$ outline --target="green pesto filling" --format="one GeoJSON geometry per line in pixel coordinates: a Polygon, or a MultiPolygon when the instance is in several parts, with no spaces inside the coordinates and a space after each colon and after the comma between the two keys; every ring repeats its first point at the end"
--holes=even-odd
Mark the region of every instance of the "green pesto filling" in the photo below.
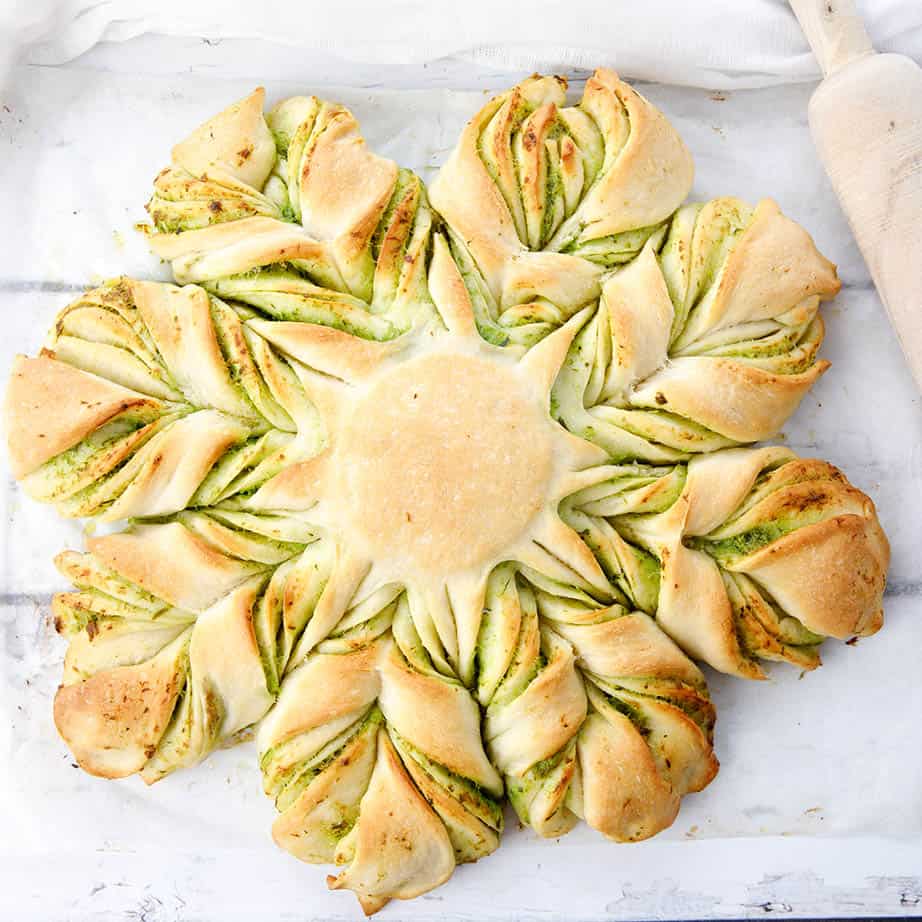
{"type": "MultiPolygon", "coordinates": [[[[519,204],[521,208],[521,193],[517,185],[514,193],[509,192],[500,181],[499,175],[495,167],[492,157],[487,155],[484,149],[484,137],[487,129],[495,118],[501,107],[498,107],[486,124],[485,130],[477,137],[477,154],[497,188],[503,196],[511,215],[515,215],[516,211],[510,198],[511,193],[517,195],[519,204]]],[[[514,113],[509,133],[509,147],[513,162],[513,173],[516,178],[519,174],[519,162],[515,152],[515,145],[512,140],[519,130],[525,119],[534,111],[534,107],[522,101],[514,113]]]]}
{"type": "Polygon", "coordinates": [[[185,222],[180,218],[168,217],[165,212],[158,210],[151,211],[151,216],[157,231],[163,234],[177,234],[185,230],[185,222]]]}
{"type": "MultiPolygon", "coordinates": [[[[333,763],[353,740],[373,724],[381,724],[385,721],[378,705],[373,705],[365,715],[347,731],[334,739],[311,758],[289,767],[275,776],[271,783],[277,809],[282,813],[293,803],[315,778],[333,763]]],[[[283,744],[266,751],[260,760],[260,768],[265,774],[283,744]]]]}
{"type": "Polygon", "coordinates": [[[659,560],[652,554],[632,544],[632,551],[635,558],[637,569],[636,576],[623,569],[620,574],[614,574],[617,583],[639,609],[653,615],[658,606],[661,578],[661,568],[659,560]]]}
{"type": "Polygon", "coordinates": [[[280,130],[272,130],[272,134],[278,157],[286,160],[291,140],[291,133],[280,130]]]}
{"type": "Polygon", "coordinates": [[[480,277],[472,260],[467,253],[453,238],[450,242],[450,247],[454,261],[459,270],[473,308],[478,332],[485,341],[497,346],[507,346],[510,341],[509,334],[495,323],[485,292],[485,284],[480,277]]]}
{"type": "Polygon", "coordinates": [[[246,272],[201,283],[204,288],[216,296],[242,302],[275,320],[314,323],[341,330],[359,338],[386,341],[400,335],[400,330],[383,318],[371,314],[360,299],[331,290],[284,291],[286,283],[304,283],[305,275],[297,271],[293,277],[285,275],[291,267],[280,263],[269,268],[257,267],[246,272]],[[265,284],[259,286],[239,286],[240,281],[257,281],[265,284]]]}
{"type": "Polygon", "coordinates": [[[268,577],[262,594],[253,607],[258,617],[254,618],[254,628],[259,656],[268,692],[273,698],[277,697],[280,687],[279,667],[276,654],[277,646],[277,631],[272,631],[272,624],[281,625],[283,618],[283,600],[277,593],[268,594],[268,577]]]}
{"type": "Polygon", "coordinates": [[[475,782],[457,774],[442,764],[431,759],[398,734],[394,729],[390,728],[390,735],[405,758],[412,758],[423,771],[455,800],[469,812],[497,831],[501,830],[503,826],[502,808],[495,798],[487,791],[475,782]]]}
{"type": "Polygon", "coordinates": [[[706,552],[725,565],[735,560],[752,554],[794,530],[796,523],[781,520],[764,523],[738,535],[715,541],[711,541],[705,538],[690,538],[685,541],[687,546],[706,552]]]}
{"type": "Polygon", "coordinates": [[[547,664],[546,656],[541,652],[530,665],[524,666],[522,658],[522,648],[521,643],[515,652],[511,663],[490,704],[488,709],[507,705],[522,694],[547,664]]]}
{"type": "Polygon", "coordinates": [[[123,416],[101,427],[71,448],[66,450],[43,464],[40,470],[42,475],[57,479],[79,472],[98,454],[104,452],[149,424],[152,420],[152,416],[123,416]]]}
{"type": "Polygon", "coordinates": [[[395,212],[406,196],[408,190],[415,184],[416,178],[413,173],[405,169],[401,169],[390,198],[383,214],[375,230],[371,240],[372,256],[375,263],[378,261],[382,243],[394,217],[395,212]]]}
{"type": "Polygon", "coordinates": [[[664,230],[664,222],[587,241],[581,241],[581,232],[575,235],[562,247],[561,252],[579,256],[603,267],[610,268],[623,264],[636,257],[651,236],[664,230]]]}
{"type": "Polygon", "coordinates": [[[653,677],[632,677],[630,687],[614,682],[609,682],[599,676],[594,676],[593,681],[606,695],[611,704],[627,716],[646,734],[647,722],[640,704],[631,704],[628,699],[648,699],[665,703],[680,710],[688,716],[708,735],[712,732],[715,721],[715,712],[708,695],[706,686],[687,683],[679,680],[664,680],[653,677]]]}
{"type": "Polygon", "coordinates": [[[232,348],[224,324],[220,309],[215,303],[215,299],[209,296],[209,307],[212,325],[222,358],[226,366],[231,384],[238,395],[253,412],[253,415],[262,419],[262,415],[252,402],[245,386],[245,379],[253,371],[246,367],[232,348]]]}
{"type": "Polygon", "coordinates": [[[572,743],[552,755],[535,763],[521,777],[506,777],[506,790],[509,801],[522,821],[527,824],[531,823],[529,806],[533,798],[531,796],[562,763],[572,747],[572,743]]]}
{"type": "Polygon", "coordinates": [[[560,764],[566,750],[562,748],[560,751],[534,764],[523,777],[531,777],[535,779],[542,778],[548,774],[560,764]]]}
{"type": "Polygon", "coordinates": [[[540,245],[544,246],[555,230],[555,204],[558,197],[562,197],[563,187],[559,166],[552,162],[548,162],[546,169],[545,203],[540,234],[540,245]]]}
{"type": "Polygon", "coordinates": [[[629,719],[643,736],[649,735],[650,731],[647,720],[641,708],[617,696],[610,689],[601,689],[606,701],[610,705],[617,711],[629,719]]]}

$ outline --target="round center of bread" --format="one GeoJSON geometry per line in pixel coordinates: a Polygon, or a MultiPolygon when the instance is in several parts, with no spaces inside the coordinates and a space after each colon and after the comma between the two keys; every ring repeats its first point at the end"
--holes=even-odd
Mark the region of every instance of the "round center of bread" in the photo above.
{"type": "Polygon", "coordinates": [[[394,559],[417,571],[451,572],[494,559],[520,535],[545,502],[552,461],[551,428],[547,414],[512,368],[482,356],[436,353],[416,358],[386,371],[358,401],[344,429],[337,453],[350,528],[345,533],[359,536],[371,560],[394,559]]]}

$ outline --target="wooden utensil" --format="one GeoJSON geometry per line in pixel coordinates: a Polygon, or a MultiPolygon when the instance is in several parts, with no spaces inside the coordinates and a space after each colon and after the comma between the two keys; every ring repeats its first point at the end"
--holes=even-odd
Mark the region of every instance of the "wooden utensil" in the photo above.
{"type": "Polygon", "coordinates": [[[906,56],[876,53],[852,0],[789,0],[826,77],[809,102],[809,120],[814,142],[853,230],[917,384],[922,391],[922,68],[906,56]]]}

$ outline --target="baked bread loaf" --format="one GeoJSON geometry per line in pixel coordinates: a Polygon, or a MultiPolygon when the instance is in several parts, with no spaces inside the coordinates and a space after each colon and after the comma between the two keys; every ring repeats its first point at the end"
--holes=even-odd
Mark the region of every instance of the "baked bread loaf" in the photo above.
{"type": "Polygon", "coordinates": [[[580,103],[568,107],[562,79],[534,77],[488,103],[472,120],[428,192],[418,177],[370,151],[346,108],[311,97],[288,99],[264,114],[260,89],[177,144],[149,202],[151,246],[180,285],[119,279],[84,294],[61,312],[39,357],[16,359],[5,408],[12,470],[28,494],[67,515],[128,524],[56,559],[75,590],[54,597],[55,626],[71,639],[53,716],[81,767],[105,778],[139,773],[147,783],[195,762],[255,724],[263,784],[278,810],[274,840],[301,860],[340,866],[329,886],[354,890],[367,913],[445,882],[457,863],[484,858],[500,845],[503,796],[539,835],[562,836],[580,819],[616,842],[644,839],[671,825],[683,795],[702,790],[716,774],[713,707],[697,659],[727,673],[760,679],[765,659],[815,668],[823,638],[871,634],[879,628],[889,549],[870,500],[830,465],[775,447],[744,447],[776,434],[828,363],[816,358],[824,334],[818,306],[839,290],[834,266],[774,203],[723,199],[683,206],[693,180],[690,154],[664,116],[609,70],[590,77],[580,103]]]}

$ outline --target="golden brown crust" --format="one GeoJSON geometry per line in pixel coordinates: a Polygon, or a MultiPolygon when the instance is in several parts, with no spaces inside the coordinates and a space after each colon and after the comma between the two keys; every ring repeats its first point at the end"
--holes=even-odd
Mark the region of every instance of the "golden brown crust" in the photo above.
{"type": "Polygon", "coordinates": [[[718,764],[710,742],[714,716],[701,672],[661,630],[650,616],[618,606],[598,607],[581,594],[570,598],[542,590],[537,592],[537,611],[542,619],[540,652],[534,634],[538,629],[528,588],[500,571],[492,576],[486,603],[488,621],[481,642],[480,660],[487,673],[481,687],[481,700],[488,699],[485,733],[494,759],[506,776],[507,790],[520,818],[543,835],[558,835],[570,828],[578,816],[613,839],[629,840],[651,836],[673,820],[681,795],[704,788],[716,775],[718,764]]]}
{"type": "MultiPolygon", "coordinates": [[[[507,260],[521,248],[513,221],[499,188],[493,182],[478,153],[479,137],[496,110],[498,100],[494,100],[472,118],[463,131],[458,144],[430,187],[430,198],[435,208],[461,237],[473,254],[481,271],[495,292],[499,289],[502,270],[507,260]]],[[[513,104],[506,104],[505,111],[511,120],[513,104]]],[[[506,169],[504,157],[499,168],[506,169]]],[[[550,86],[550,82],[546,80],[541,84],[550,86]]]]}
{"type": "Polygon", "coordinates": [[[502,781],[480,745],[480,714],[471,696],[459,683],[449,683],[433,676],[428,676],[410,668],[396,646],[392,645],[384,656],[380,666],[381,681],[380,706],[387,720],[399,734],[422,752],[438,753],[438,761],[448,769],[463,777],[472,779],[476,784],[495,795],[502,793],[502,781]],[[425,708],[418,707],[421,700],[426,702],[425,708]]]}
{"type": "Polygon", "coordinates": [[[691,188],[694,170],[691,155],[679,136],[664,115],[609,69],[599,68],[587,82],[581,105],[600,123],[611,119],[613,110],[623,108],[629,127],[628,139],[611,163],[603,167],[602,175],[577,212],[583,228],[582,237],[591,239],[651,225],[667,218],[683,201],[691,188]]]}
{"type": "Polygon", "coordinates": [[[662,570],[656,617],[659,623],[686,651],[725,672],[752,678],[764,677],[755,657],[787,660],[808,669],[820,665],[816,648],[824,636],[841,638],[874,633],[882,624],[882,602],[890,549],[870,499],[846,481],[841,472],[826,462],[798,458],[785,448],[727,450],[691,461],[682,495],[669,509],[644,523],[637,535],[660,558],[662,570]]]}
{"type": "Polygon", "coordinates": [[[866,500],[868,511],[866,515],[840,515],[795,531],[736,565],[763,586],[783,609],[816,633],[841,639],[872,634],[882,626],[882,599],[889,562],[889,544],[876,518],[870,500],[866,500]]]}
{"type": "Polygon", "coordinates": [[[262,659],[254,628],[254,611],[264,584],[264,577],[257,576],[233,590],[203,613],[196,621],[190,644],[191,692],[199,697],[204,708],[210,699],[220,702],[221,715],[214,728],[216,741],[253,724],[262,717],[273,703],[275,697],[268,688],[262,659]]]}
{"type": "Polygon", "coordinates": [[[219,553],[176,521],[160,526],[138,526],[130,531],[87,539],[88,550],[101,562],[124,578],[178,607],[193,612],[200,612],[225,596],[236,586],[263,567],[230,558],[219,553]]]}
{"type": "Polygon", "coordinates": [[[566,83],[562,79],[533,77],[489,103],[467,125],[458,144],[431,187],[431,201],[469,251],[493,292],[508,301],[513,290],[525,284],[559,304],[586,303],[572,287],[571,275],[592,269],[586,262],[548,252],[544,261],[530,258],[525,249],[540,249],[547,197],[544,162],[548,131],[559,119],[568,131],[572,120],[588,120],[591,133],[600,134],[605,151],[598,177],[583,196],[582,167],[572,138],[565,134],[558,157],[562,177],[580,192],[565,205],[570,211],[547,248],[555,251],[573,235],[587,240],[654,225],[667,217],[681,202],[691,185],[692,169],[690,154],[664,117],[611,71],[599,69],[587,83],[580,110],[564,109],[566,83]],[[509,275],[516,261],[520,261],[519,280],[510,286],[509,275]]]}
{"type": "Polygon", "coordinates": [[[429,290],[439,314],[449,330],[462,336],[470,336],[476,334],[475,320],[469,294],[456,264],[451,255],[449,246],[442,234],[435,234],[433,242],[433,253],[429,273],[429,290]]]}
{"type": "Polygon", "coordinates": [[[129,410],[160,407],[160,402],[55,360],[53,355],[43,355],[35,358],[16,356],[6,396],[5,415],[8,448],[14,477],[20,479],[64,451],[71,448],[106,422],[129,410]]]}
{"type": "Polygon", "coordinates": [[[8,430],[15,468],[30,496],[54,504],[66,516],[97,516],[107,521],[172,514],[192,505],[212,504],[232,493],[256,488],[286,464],[314,454],[322,437],[321,419],[299,376],[311,373],[289,362],[242,322],[239,312],[197,288],[119,279],[84,294],[62,310],[50,340],[51,349],[38,358],[18,361],[7,399],[8,430]]]}
{"type": "Polygon", "coordinates": [[[830,366],[826,361],[817,362],[803,373],[779,375],[727,359],[680,357],[672,360],[667,366],[634,390],[631,396],[631,404],[638,407],[663,408],[691,419],[737,442],[748,442],[773,436],[794,412],[805,394],[830,366]]]}
{"type": "Polygon", "coordinates": [[[346,260],[365,247],[387,204],[397,177],[397,164],[370,152],[360,134],[356,120],[346,109],[339,109],[313,148],[309,166],[303,168],[300,178],[300,200],[302,227],[315,239],[341,241],[341,258],[346,260]]]}
{"type": "Polygon", "coordinates": [[[592,617],[605,619],[583,625],[556,624],[555,630],[572,643],[580,659],[580,664],[590,672],[604,676],[621,676],[631,674],[652,677],[672,677],[697,685],[705,683],[703,675],[674,642],[657,627],[653,619],[640,611],[618,617],[604,618],[603,613],[594,613],[592,617]]]}
{"type": "Polygon", "coordinates": [[[526,690],[505,707],[488,710],[485,725],[485,732],[493,759],[507,774],[521,775],[537,762],[550,757],[562,749],[581,725],[587,713],[587,701],[583,683],[576,671],[573,652],[560,644],[554,651],[549,663],[528,686],[526,690]]]}
{"type": "Polygon", "coordinates": [[[246,324],[269,342],[291,357],[320,372],[356,382],[368,376],[387,357],[395,353],[399,348],[395,343],[382,343],[361,339],[334,328],[297,322],[275,321],[252,319],[246,324]]]}
{"type": "Polygon", "coordinates": [[[674,311],[665,280],[657,262],[655,250],[649,243],[634,261],[620,271],[609,276],[602,288],[602,308],[607,312],[612,344],[612,355],[603,393],[606,398],[619,395],[660,368],[668,351],[674,311]]]}
{"type": "Polygon", "coordinates": [[[148,445],[148,462],[139,471],[129,470],[133,475],[121,494],[99,517],[104,521],[115,521],[128,518],[166,515],[187,507],[199,486],[218,460],[232,447],[242,441],[249,433],[248,428],[238,420],[212,410],[202,410],[183,417],[155,436],[148,445]]]}
{"type": "Polygon", "coordinates": [[[174,263],[174,276],[181,282],[215,278],[274,262],[296,259],[309,259],[325,253],[323,244],[306,235],[298,226],[285,223],[273,218],[257,216],[177,233],[161,233],[149,236],[149,245],[156,256],[174,263]]]}
{"type": "Polygon", "coordinates": [[[272,836],[275,843],[301,860],[312,863],[329,863],[334,861],[336,850],[336,834],[351,821],[358,812],[360,799],[368,787],[375,762],[378,733],[359,732],[336,757],[329,771],[321,772],[311,781],[292,806],[278,816],[272,827],[272,836]]]}
{"type": "Polygon", "coordinates": [[[183,282],[216,280],[268,266],[284,273],[290,264],[305,268],[323,283],[367,300],[413,299],[424,286],[424,247],[431,223],[420,182],[410,183],[390,214],[387,209],[398,186],[398,165],[369,151],[351,113],[342,106],[303,96],[285,100],[264,117],[262,89],[257,91],[204,124],[173,150],[173,166],[157,177],[154,197],[148,207],[157,226],[150,236],[153,250],[172,263],[174,277],[183,282]],[[196,178],[190,183],[182,177],[189,174],[196,178]]]}
{"type": "Polygon", "coordinates": [[[753,679],[765,678],[761,668],[744,653],[740,646],[732,607],[716,563],[703,552],[691,549],[676,541],[661,550],[663,565],[657,620],[664,630],[693,657],[704,661],[720,671],[753,679]]]}
{"type": "Polygon", "coordinates": [[[382,654],[381,645],[376,643],[350,654],[315,655],[290,674],[286,682],[286,694],[299,701],[297,707],[274,709],[262,724],[260,730],[260,748],[265,749],[282,744],[298,735],[329,724],[337,724],[345,719],[356,720],[374,703],[380,693],[381,681],[377,671],[377,664],[382,654]]]}
{"type": "Polygon", "coordinates": [[[332,463],[332,452],[327,449],[307,461],[297,462],[286,467],[261,487],[254,499],[254,505],[275,510],[297,510],[313,504],[326,494],[328,487],[328,479],[333,476],[332,463]]]}
{"type": "Polygon", "coordinates": [[[794,307],[812,294],[826,301],[837,294],[841,286],[834,264],[820,254],[808,233],[796,223],[782,214],[777,204],[772,199],[763,199],[757,206],[751,223],[733,249],[722,274],[717,293],[706,315],[701,316],[698,323],[724,327],[743,319],[752,320],[777,314],[780,306],[794,307]]]}
{"type": "Polygon", "coordinates": [[[178,287],[159,283],[129,280],[127,284],[133,301],[164,363],[172,370],[177,384],[187,399],[196,406],[210,407],[243,417],[253,412],[232,384],[211,317],[210,298],[204,290],[195,286],[178,287]]]}
{"type": "Polygon", "coordinates": [[[263,117],[264,88],[260,87],[248,96],[227,108],[201,125],[187,139],[173,147],[172,160],[196,176],[206,175],[210,171],[226,171],[239,180],[255,188],[260,188],[268,175],[275,157],[275,144],[263,117]]]}
{"type": "Polygon", "coordinates": [[[686,508],[677,507],[676,512],[685,517],[683,527],[686,534],[697,536],[708,534],[722,525],[743,502],[762,470],[786,462],[796,461],[796,456],[788,449],[778,445],[750,450],[733,449],[711,455],[706,462],[689,465],[683,497],[686,508]]]}
{"type": "MultiPolygon", "coordinates": [[[[703,790],[717,775],[719,764],[708,733],[679,706],[687,702],[679,695],[678,704],[656,700],[644,701],[644,714],[648,743],[663,777],[667,779],[676,793],[682,795],[703,790]]],[[[688,703],[693,703],[689,694],[688,703]]]]}
{"type": "Polygon", "coordinates": [[[648,838],[672,824],[678,812],[679,798],[658,772],[650,751],[627,717],[607,707],[604,714],[592,713],[587,718],[579,737],[578,750],[580,767],[582,802],[580,811],[588,824],[615,841],[635,841],[648,838]]]}
{"type": "Polygon", "coordinates": [[[427,891],[447,880],[455,868],[454,854],[446,829],[409,778],[384,729],[378,731],[376,762],[370,784],[361,801],[361,819],[356,825],[346,847],[341,842],[337,850],[337,863],[349,864],[339,875],[327,879],[331,889],[353,889],[367,915],[374,912],[391,898],[408,899],[427,891]]]}
{"type": "Polygon", "coordinates": [[[83,769],[92,774],[108,778],[124,777],[138,771],[152,755],[169,721],[184,681],[184,666],[189,635],[183,634],[153,659],[133,666],[125,666],[100,672],[85,681],[61,687],[55,697],[54,716],[56,727],[83,769]]]}

